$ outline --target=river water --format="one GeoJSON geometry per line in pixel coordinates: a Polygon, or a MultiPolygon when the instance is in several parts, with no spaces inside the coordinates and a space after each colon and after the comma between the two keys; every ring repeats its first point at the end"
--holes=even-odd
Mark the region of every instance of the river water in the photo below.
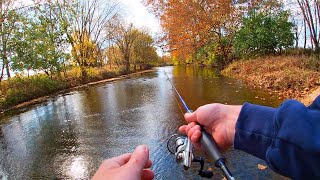
{"type": "MultiPolygon", "coordinates": [[[[138,144],[145,144],[149,146],[153,164],[152,168],[156,174],[156,179],[202,179],[196,174],[199,166],[195,165],[190,171],[184,171],[182,167],[176,163],[174,157],[166,149],[166,139],[172,134],[176,133],[179,126],[185,123],[180,109],[176,102],[173,90],[163,70],[165,70],[189,105],[193,109],[205,104],[215,102],[229,104],[241,104],[245,102],[249,102],[272,106],[277,106],[281,103],[264,91],[248,89],[239,81],[222,77],[213,69],[193,67],[167,67],[159,68],[154,72],[137,75],[121,80],[75,91],[52,98],[43,103],[26,108],[6,113],[0,118],[0,179],[89,179],[95,172],[103,159],[108,158],[132,151],[138,144]]],[[[236,179],[284,179],[270,170],[259,170],[257,164],[266,165],[263,161],[247,154],[236,150],[230,150],[225,155],[228,160],[228,164],[236,179]]],[[[221,179],[220,170],[214,169],[214,179],[221,179]]],[[[213,165],[208,162],[206,166],[213,165]]]]}

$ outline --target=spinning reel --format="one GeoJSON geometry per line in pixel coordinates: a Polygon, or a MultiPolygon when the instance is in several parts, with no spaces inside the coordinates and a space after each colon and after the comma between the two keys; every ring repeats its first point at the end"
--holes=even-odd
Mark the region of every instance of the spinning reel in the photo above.
{"type": "Polygon", "coordinates": [[[174,154],[176,159],[176,162],[183,165],[184,169],[187,170],[190,168],[193,162],[200,163],[201,167],[199,171],[198,170],[200,176],[206,178],[211,178],[213,177],[213,173],[212,171],[204,170],[204,158],[202,157],[195,157],[193,153],[191,141],[188,137],[176,134],[173,134],[169,139],[167,143],[167,147],[170,153],[174,154]]]}

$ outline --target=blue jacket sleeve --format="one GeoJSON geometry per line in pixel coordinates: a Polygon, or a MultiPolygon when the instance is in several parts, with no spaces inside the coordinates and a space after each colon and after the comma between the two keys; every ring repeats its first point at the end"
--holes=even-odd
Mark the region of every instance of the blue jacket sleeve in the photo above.
{"type": "Polygon", "coordinates": [[[269,167],[278,173],[294,179],[320,179],[320,95],[313,103],[311,106],[307,107],[298,101],[290,100],[286,101],[278,108],[273,108],[245,103],[243,106],[236,124],[236,130],[234,144],[235,148],[244,151],[264,160],[265,160],[269,167]]]}

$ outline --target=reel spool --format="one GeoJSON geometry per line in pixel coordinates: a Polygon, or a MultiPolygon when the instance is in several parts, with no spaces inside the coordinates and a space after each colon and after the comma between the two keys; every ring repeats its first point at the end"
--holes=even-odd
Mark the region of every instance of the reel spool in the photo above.
{"type": "Polygon", "coordinates": [[[211,171],[204,170],[204,159],[203,157],[197,158],[199,157],[194,157],[192,149],[192,147],[190,139],[186,136],[175,134],[168,139],[167,145],[167,149],[168,149],[170,153],[174,154],[177,162],[178,163],[182,164],[185,170],[188,170],[191,166],[192,162],[200,163],[201,167],[198,175],[205,178],[210,178],[213,176],[213,172],[211,171]]]}
{"type": "Polygon", "coordinates": [[[178,150],[178,148],[184,145],[187,138],[186,136],[178,135],[179,134],[175,134],[171,136],[168,140],[167,144],[167,148],[171,154],[176,154],[178,150]]]}

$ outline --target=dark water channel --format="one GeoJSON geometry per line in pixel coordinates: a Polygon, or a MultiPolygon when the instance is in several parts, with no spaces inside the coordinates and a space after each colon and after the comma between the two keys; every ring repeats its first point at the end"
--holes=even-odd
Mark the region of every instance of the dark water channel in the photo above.
{"type": "MultiPolygon", "coordinates": [[[[103,159],[130,152],[139,144],[146,144],[150,147],[151,157],[154,163],[153,168],[156,173],[156,179],[200,179],[197,175],[197,166],[188,172],[183,171],[182,167],[176,164],[174,157],[167,151],[165,141],[170,135],[177,132],[178,127],[184,123],[180,110],[176,103],[171,86],[161,68],[154,72],[134,76],[130,78],[77,91],[51,99],[46,102],[2,115],[0,122],[0,179],[89,179],[95,172],[103,159]]],[[[241,104],[247,101],[264,105],[277,106],[280,102],[264,91],[246,89],[240,81],[219,77],[215,70],[205,68],[185,67],[164,67],[166,71],[190,107],[194,109],[201,105],[213,102],[232,104],[241,104]]],[[[236,150],[230,150],[226,155],[231,170],[237,179],[283,179],[269,169],[261,171],[257,168],[257,164],[265,164],[263,161],[236,150]]],[[[215,169],[215,179],[221,179],[219,171],[215,169]]]]}

